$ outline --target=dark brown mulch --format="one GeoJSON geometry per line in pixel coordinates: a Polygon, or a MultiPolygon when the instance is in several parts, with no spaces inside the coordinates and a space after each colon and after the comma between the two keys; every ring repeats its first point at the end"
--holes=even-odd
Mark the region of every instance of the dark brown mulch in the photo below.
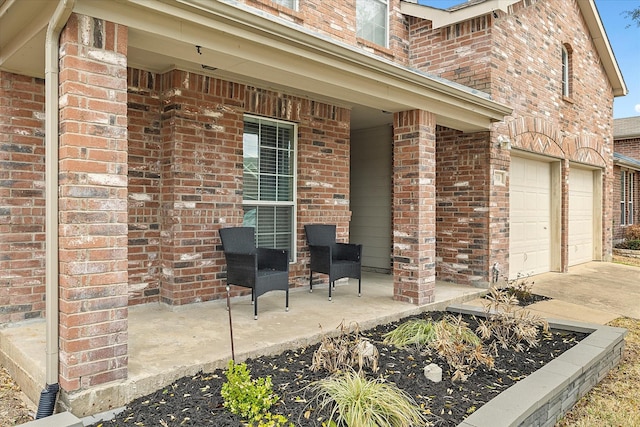
{"type": "Polygon", "coordinates": [[[526,307],[532,304],[543,301],[549,300],[552,298],[541,295],[535,294],[528,294],[526,295],[517,295],[519,304],[522,307],[526,307]]]}
{"type": "MultiPolygon", "coordinates": [[[[378,374],[374,374],[367,370],[367,377],[381,376],[408,392],[425,411],[433,426],[456,426],[467,416],[520,379],[525,377],[579,342],[586,334],[552,331],[541,339],[540,346],[521,353],[501,350],[495,361],[495,370],[477,369],[465,383],[451,383],[453,373],[444,360],[437,356],[402,350],[383,345],[381,336],[404,320],[381,326],[360,333],[376,345],[380,353],[378,374]],[[443,382],[433,383],[424,378],[423,367],[433,362],[443,368],[443,382]]],[[[228,412],[223,406],[220,390],[227,377],[221,369],[211,373],[202,373],[192,377],[185,377],[166,387],[133,402],[113,420],[103,422],[102,426],[243,426],[242,420],[228,412]]],[[[278,355],[247,360],[253,378],[270,375],[276,392],[281,398],[279,404],[272,408],[272,413],[283,414],[297,426],[321,426],[327,415],[313,410],[312,397],[306,388],[312,382],[327,376],[327,372],[311,372],[310,367],[313,354],[318,345],[284,352],[278,355]]],[[[430,312],[423,315],[437,320],[444,314],[440,312],[430,312]]],[[[474,330],[476,323],[472,318],[465,318],[474,330]]]]}

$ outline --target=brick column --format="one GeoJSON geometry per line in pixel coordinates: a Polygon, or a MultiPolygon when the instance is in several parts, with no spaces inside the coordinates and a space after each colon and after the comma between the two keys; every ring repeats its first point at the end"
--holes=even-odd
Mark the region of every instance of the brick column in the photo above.
{"type": "Polygon", "coordinates": [[[433,302],[435,297],[435,133],[435,114],[426,111],[414,110],[394,114],[394,119],[393,230],[393,253],[394,299],[420,305],[433,302]]]}
{"type": "Polygon", "coordinates": [[[60,78],[60,180],[59,184],[60,227],[59,249],[60,263],[60,386],[68,392],[127,377],[128,350],[127,345],[127,280],[127,72],[126,67],[127,27],[80,15],[72,15],[61,37],[60,78]]]}

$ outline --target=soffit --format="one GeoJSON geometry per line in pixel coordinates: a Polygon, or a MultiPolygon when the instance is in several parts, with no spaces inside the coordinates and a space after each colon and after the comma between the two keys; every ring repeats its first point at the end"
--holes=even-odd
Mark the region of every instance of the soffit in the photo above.
{"type": "MultiPolygon", "coordinates": [[[[119,0],[115,1],[93,0],[77,0],[73,11],[129,26],[128,65],[156,72],[177,68],[319,99],[353,108],[353,115],[367,113],[389,122],[391,115],[383,113],[419,108],[436,113],[437,124],[465,131],[489,129],[491,122],[502,120],[512,109],[489,100],[487,95],[442,79],[404,68],[354,48],[339,44],[266,16],[230,1],[207,1],[189,0],[179,1],[119,0]]],[[[44,77],[44,39],[47,20],[43,17],[31,32],[32,36],[22,38],[17,30],[4,31],[5,39],[0,39],[0,68],[17,73],[44,77]],[[5,46],[16,46],[9,53],[5,46]]],[[[29,22],[34,13],[14,4],[8,8],[16,28],[29,22]]],[[[43,16],[52,13],[51,0],[32,0],[41,4],[43,16]]],[[[0,17],[0,28],[4,29],[5,17],[0,17]]]]}

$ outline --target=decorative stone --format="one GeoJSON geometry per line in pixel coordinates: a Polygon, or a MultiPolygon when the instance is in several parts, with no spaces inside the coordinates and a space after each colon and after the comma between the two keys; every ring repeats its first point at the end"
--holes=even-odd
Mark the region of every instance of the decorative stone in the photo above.
{"type": "Polygon", "coordinates": [[[426,378],[427,379],[435,383],[438,383],[442,381],[442,368],[441,368],[437,365],[433,363],[432,363],[424,367],[424,374],[426,378]]]}

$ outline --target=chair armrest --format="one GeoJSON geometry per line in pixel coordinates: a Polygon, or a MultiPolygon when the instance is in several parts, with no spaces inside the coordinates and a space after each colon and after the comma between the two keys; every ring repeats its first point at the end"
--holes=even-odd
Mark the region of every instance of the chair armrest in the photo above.
{"type": "Polygon", "coordinates": [[[330,260],[332,256],[332,246],[314,245],[308,245],[310,253],[312,259],[316,258],[317,259],[325,259],[330,260]]]}
{"type": "Polygon", "coordinates": [[[245,286],[249,286],[255,284],[255,277],[257,269],[257,254],[253,253],[241,253],[225,252],[225,255],[227,267],[227,281],[232,284],[245,286]]]}
{"type": "Polygon", "coordinates": [[[334,259],[348,260],[353,261],[360,261],[362,254],[362,244],[339,243],[335,243],[335,248],[334,259]]]}
{"type": "Polygon", "coordinates": [[[313,245],[309,245],[310,257],[310,266],[311,270],[315,271],[328,273],[330,271],[332,256],[332,246],[313,245]]]}
{"type": "Polygon", "coordinates": [[[262,270],[269,269],[279,271],[289,271],[289,257],[288,250],[283,249],[261,248],[257,248],[258,260],[258,269],[262,270]]]}
{"type": "Polygon", "coordinates": [[[225,252],[225,256],[228,269],[231,268],[249,266],[252,268],[256,265],[256,253],[243,253],[225,252]]]}

